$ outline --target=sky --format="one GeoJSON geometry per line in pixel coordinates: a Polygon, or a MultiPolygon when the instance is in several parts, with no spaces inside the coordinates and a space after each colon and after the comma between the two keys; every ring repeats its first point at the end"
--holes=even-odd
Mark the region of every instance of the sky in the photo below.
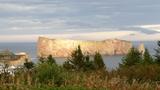
{"type": "Polygon", "coordinates": [[[89,40],[103,40],[113,38],[135,41],[141,41],[160,40],[160,0],[0,0],[0,42],[36,42],[39,36],[44,36],[54,38],[80,39],[89,40]]]}

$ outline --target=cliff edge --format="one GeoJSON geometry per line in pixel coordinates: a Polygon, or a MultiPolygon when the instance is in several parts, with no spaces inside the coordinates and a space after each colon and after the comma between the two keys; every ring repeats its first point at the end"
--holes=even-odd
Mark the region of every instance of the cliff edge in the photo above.
{"type": "Polygon", "coordinates": [[[84,53],[89,53],[90,55],[94,55],[96,51],[97,52],[98,52],[102,54],[103,55],[123,55],[127,54],[131,47],[132,47],[132,43],[128,41],[116,39],[110,39],[102,41],[91,41],[75,40],[59,39],[51,39],[43,37],[39,37],[37,45],[37,49],[38,57],[48,57],[46,56],[51,55],[55,57],[66,57],[70,56],[72,51],[80,45],[83,52],[84,53]]]}

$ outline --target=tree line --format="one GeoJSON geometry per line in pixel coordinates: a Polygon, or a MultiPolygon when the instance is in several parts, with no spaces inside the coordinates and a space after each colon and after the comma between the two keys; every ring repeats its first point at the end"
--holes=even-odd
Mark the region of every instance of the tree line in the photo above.
{"type": "Polygon", "coordinates": [[[145,48],[145,52],[144,53],[140,52],[139,52],[137,48],[132,47],[129,52],[126,56],[122,58],[122,64],[121,62],[120,67],[124,67],[131,66],[139,64],[143,65],[156,64],[160,65],[160,41],[158,41],[157,44],[158,47],[155,49],[156,52],[154,56],[150,55],[150,54],[147,48],[145,48]]]}

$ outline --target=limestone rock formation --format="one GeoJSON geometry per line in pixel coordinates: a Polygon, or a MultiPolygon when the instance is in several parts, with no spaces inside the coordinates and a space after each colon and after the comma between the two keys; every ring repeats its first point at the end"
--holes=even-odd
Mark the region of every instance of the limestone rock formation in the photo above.
{"type": "Polygon", "coordinates": [[[141,54],[142,52],[142,56],[145,52],[145,47],[143,43],[142,43],[138,46],[138,50],[141,54]]]}
{"type": "Polygon", "coordinates": [[[122,40],[114,39],[110,39],[102,41],[90,41],[74,40],[57,39],[50,39],[43,37],[39,37],[37,45],[38,55],[38,57],[48,57],[46,56],[51,55],[55,57],[66,57],[70,56],[72,51],[76,49],[78,46],[79,45],[80,45],[83,52],[84,53],[89,53],[90,55],[94,55],[96,51],[97,52],[98,52],[102,54],[103,55],[122,55],[127,54],[130,49],[132,46],[131,42],[122,40]]]}
{"type": "Polygon", "coordinates": [[[26,61],[26,59],[30,59],[29,58],[28,54],[24,52],[16,53],[16,54],[8,50],[6,51],[1,51],[0,54],[0,64],[4,65],[2,64],[8,64],[10,66],[18,66],[23,65],[26,61]]]}

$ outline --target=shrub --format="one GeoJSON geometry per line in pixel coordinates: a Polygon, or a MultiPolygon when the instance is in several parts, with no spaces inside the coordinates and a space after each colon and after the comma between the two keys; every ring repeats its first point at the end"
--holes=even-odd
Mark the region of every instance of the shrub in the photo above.
{"type": "Polygon", "coordinates": [[[62,84],[63,82],[63,74],[64,76],[63,72],[64,72],[62,67],[59,66],[55,64],[50,64],[46,62],[41,64],[40,64],[36,67],[35,71],[36,70],[35,76],[34,77],[39,80],[37,81],[44,84],[58,85],[58,86],[62,84]]]}
{"type": "Polygon", "coordinates": [[[24,67],[28,69],[28,70],[33,68],[34,67],[34,63],[32,62],[28,62],[28,60],[26,60],[25,64],[24,62],[24,67]]]}
{"type": "Polygon", "coordinates": [[[46,57],[39,57],[40,64],[41,63],[42,63],[46,62],[52,64],[56,64],[56,62],[52,55],[50,55],[46,57]]]}
{"type": "Polygon", "coordinates": [[[118,69],[118,71],[117,75],[120,75],[121,77],[125,77],[129,80],[133,80],[135,79],[139,81],[147,81],[145,82],[152,81],[159,81],[160,79],[160,66],[156,64],[152,64],[150,65],[136,65],[128,67],[125,67],[118,69]]]}

